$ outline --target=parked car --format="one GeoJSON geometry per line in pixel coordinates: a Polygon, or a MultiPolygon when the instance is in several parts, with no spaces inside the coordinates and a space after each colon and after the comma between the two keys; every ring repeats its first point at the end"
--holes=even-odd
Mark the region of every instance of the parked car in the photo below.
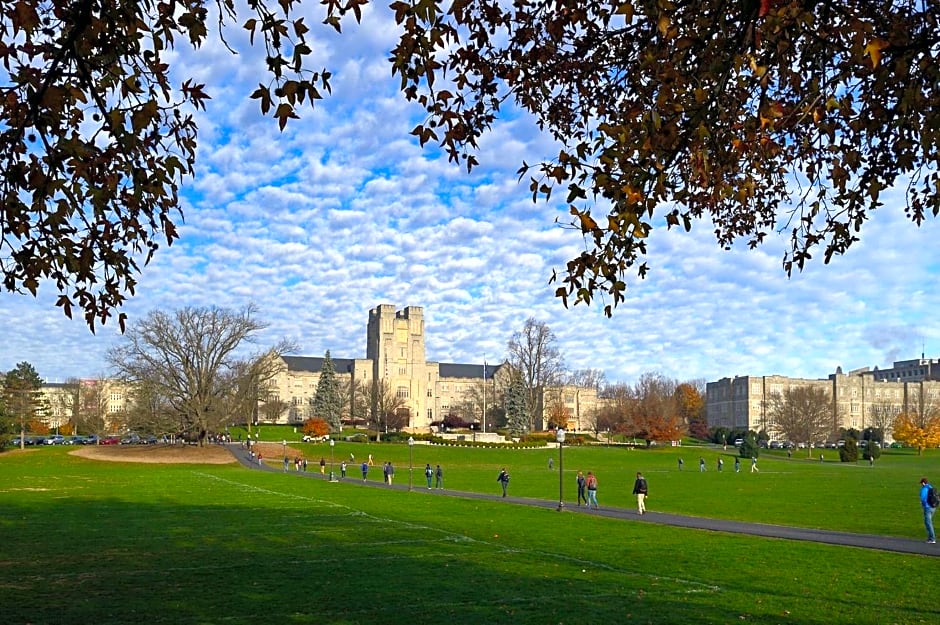
{"type": "Polygon", "coordinates": [[[152,445],[157,444],[158,440],[155,435],[149,435],[140,439],[140,444],[145,444],[152,445]]]}
{"type": "Polygon", "coordinates": [[[85,440],[84,444],[89,445],[97,445],[99,442],[99,438],[97,435],[93,434],[86,437],[85,436],[85,440]]]}
{"type": "Polygon", "coordinates": [[[131,444],[140,444],[140,436],[132,433],[125,436],[121,438],[119,442],[124,445],[131,444]]]}
{"type": "Polygon", "coordinates": [[[71,437],[65,441],[65,444],[72,445],[82,445],[86,444],[86,439],[84,436],[80,436],[76,435],[71,437]]]}
{"type": "Polygon", "coordinates": [[[121,441],[120,437],[116,436],[108,436],[101,439],[100,438],[99,445],[118,445],[121,441]]]}

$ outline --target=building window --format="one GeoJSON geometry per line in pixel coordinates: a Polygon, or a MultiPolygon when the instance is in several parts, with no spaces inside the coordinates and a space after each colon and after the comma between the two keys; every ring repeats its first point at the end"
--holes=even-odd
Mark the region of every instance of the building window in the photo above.
{"type": "Polygon", "coordinates": [[[428,388],[427,395],[429,398],[433,397],[433,392],[431,388],[428,388]]]}
{"type": "Polygon", "coordinates": [[[405,399],[409,397],[409,391],[408,387],[402,386],[397,387],[397,397],[401,399],[405,399]]]}
{"type": "Polygon", "coordinates": [[[427,418],[429,422],[432,422],[433,420],[433,410],[429,408],[427,411],[427,418]]]}

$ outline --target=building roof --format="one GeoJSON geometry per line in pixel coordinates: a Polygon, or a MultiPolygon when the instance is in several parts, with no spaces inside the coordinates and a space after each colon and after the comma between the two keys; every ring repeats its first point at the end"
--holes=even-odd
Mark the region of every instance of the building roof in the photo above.
{"type": "MultiPolygon", "coordinates": [[[[287,366],[289,371],[302,371],[314,373],[319,373],[322,369],[325,358],[321,357],[282,356],[287,366]]],[[[331,358],[334,368],[338,372],[347,372],[352,370],[355,360],[343,358],[331,358]]]]}
{"type": "Polygon", "coordinates": [[[439,374],[441,378],[476,378],[483,379],[485,373],[486,379],[492,379],[495,372],[500,365],[496,364],[488,365],[465,364],[447,363],[439,363],[439,374]]]}

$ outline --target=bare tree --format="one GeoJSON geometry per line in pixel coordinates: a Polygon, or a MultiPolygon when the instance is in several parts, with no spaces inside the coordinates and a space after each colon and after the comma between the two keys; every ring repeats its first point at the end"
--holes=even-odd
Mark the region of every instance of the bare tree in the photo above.
{"type": "Polygon", "coordinates": [[[589,425],[597,437],[601,431],[608,432],[629,433],[627,424],[635,398],[633,388],[628,384],[619,382],[606,385],[599,393],[599,397],[603,400],[601,406],[593,416],[589,425]]]}
{"type": "Polygon", "coordinates": [[[770,394],[768,412],[774,428],[791,442],[806,443],[809,450],[811,444],[828,435],[832,427],[832,406],[829,394],[821,388],[810,386],[799,386],[785,389],[781,392],[770,394]]]}
{"type": "Polygon", "coordinates": [[[76,431],[98,435],[104,434],[108,427],[108,415],[110,406],[108,384],[105,378],[83,380],[80,385],[79,402],[76,419],[76,431]]]}
{"type": "Polygon", "coordinates": [[[286,342],[246,361],[237,359],[236,355],[266,326],[255,317],[256,307],[249,305],[238,312],[214,307],[181,309],[172,314],[159,311],[152,312],[128,331],[125,343],[109,351],[108,358],[120,377],[134,384],[147,383],[165,400],[175,414],[179,416],[182,432],[194,434],[202,444],[209,431],[217,430],[232,419],[239,409],[252,399],[250,389],[261,386],[259,378],[272,372],[265,361],[293,350],[293,345],[286,342]]]}
{"type": "Polygon", "coordinates": [[[546,324],[539,322],[530,317],[526,321],[522,330],[514,334],[508,343],[508,364],[519,373],[525,392],[526,410],[529,417],[529,430],[541,429],[543,416],[543,392],[546,387],[562,383],[565,377],[564,360],[555,344],[556,337],[546,324]]]}
{"type": "Polygon", "coordinates": [[[901,412],[901,408],[899,405],[884,401],[874,403],[869,406],[868,419],[868,425],[873,431],[880,431],[882,443],[883,442],[885,434],[891,431],[898,416],[901,412]]]}
{"type": "Polygon", "coordinates": [[[567,377],[567,384],[574,386],[585,388],[593,388],[599,391],[607,384],[606,375],[601,369],[585,369],[575,370],[569,373],[567,377]]]}
{"type": "Polygon", "coordinates": [[[548,389],[544,393],[544,414],[546,421],[546,425],[550,428],[567,428],[567,424],[570,417],[570,412],[565,403],[563,389],[560,387],[553,387],[548,389]]]}
{"type": "Polygon", "coordinates": [[[374,378],[370,383],[359,385],[358,390],[360,394],[359,403],[365,407],[369,422],[376,428],[377,440],[381,438],[382,430],[388,431],[390,423],[397,423],[400,409],[405,408],[405,399],[397,396],[391,389],[389,385],[384,379],[374,378]]]}
{"type": "MultiPolygon", "coordinates": [[[[125,413],[122,417],[127,428],[139,433],[158,434],[175,433],[182,430],[180,416],[157,387],[150,380],[142,380],[131,387],[125,413]]],[[[101,397],[106,390],[103,386],[94,389],[99,395],[99,401],[107,401],[107,397],[101,397]]],[[[103,405],[105,415],[107,412],[107,403],[103,405]]]]}

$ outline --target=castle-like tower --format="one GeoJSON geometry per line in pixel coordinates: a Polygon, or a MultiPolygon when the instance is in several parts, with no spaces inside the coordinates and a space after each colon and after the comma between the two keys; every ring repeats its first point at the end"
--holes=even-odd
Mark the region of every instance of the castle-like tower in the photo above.
{"type": "Polygon", "coordinates": [[[387,388],[406,403],[412,417],[412,424],[422,423],[427,412],[427,391],[430,380],[426,358],[423,308],[410,306],[396,312],[395,306],[385,304],[370,310],[367,331],[367,349],[366,359],[372,362],[374,380],[384,380],[387,388]]]}

